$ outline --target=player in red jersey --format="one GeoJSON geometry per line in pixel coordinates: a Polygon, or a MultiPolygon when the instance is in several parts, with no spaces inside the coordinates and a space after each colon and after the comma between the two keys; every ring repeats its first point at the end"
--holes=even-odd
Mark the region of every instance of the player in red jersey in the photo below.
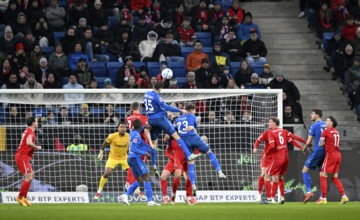
{"type": "Polygon", "coordinates": [[[273,203],[278,187],[280,188],[280,199],[279,203],[283,204],[285,202],[284,197],[284,182],[283,178],[286,173],[288,164],[288,150],[287,143],[289,142],[299,149],[302,149],[302,146],[294,140],[296,140],[306,144],[306,141],[299,137],[284,129],[278,127],[280,123],[279,119],[275,117],[270,117],[268,127],[270,130],[268,133],[269,144],[269,148],[264,152],[264,158],[268,155],[272,154],[272,161],[269,166],[267,170],[268,177],[271,176],[273,177],[273,183],[271,188],[270,179],[265,178],[265,184],[267,195],[267,199],[273,203]],[[275,153],[271,153],[275,148],[275,153]],[[270,190],[272,193],[270,194],[270,190]]]}
{"type": "MultiPolygon", "coordinates": [[[[257,153],[258,148],[261,142],[265,142],[263,151],[261,155],[261,162],[260,166],[261,170],[261,173],[258,179],[258,191],[259,193],[257,199],[258,202],[262,202],[261,201],[262,192],[265,181],[265,177],[267,169],[272,160],[272,152],[274,152],[274,151],[267,153],[269,154],[265,157],[263,157],[264,153],[269,147],[268,134],[269,130],[265,130],[256,140],[254,144],[253,151],[253,153],[257,153]]],[[[267,177],[267,179],[270,179],[270,177],[267,177]]]]}
{"type": "Polygon", "coordinates": [[[169,202],[169,198],[167,194],[167,179],[171,174],[175,174],[174,175],[172,190],[171,203],[174,204],[175,202],[176,194],[180,181],[182,173],[186,182],[186,197],[185,201],[190,205],[197,204],[195,197],[192,197],[192,188],[191,183],[187,175],[187,163],[184,152],[182,151],[177,142],[168,135],[164,136],[164,143],[169,143],[166,149],[165,154],[169,159],[168,163],[165,166],[162,173],[160,178],[161,182],[161,187],[163,195],[163,203],[166,204],[169,202]]]}
{"type": "Polygon", "coordinates": [[[18,168],[20,172],[24,175],[25,179],[22,183],[19,194],[16,198],[16,200],[20,205],[25,206],[32,206],[27,198],[27,194],[30,188],[32,179],[34,178],[34,173],[31,166],[30,161],[35,150],[42,150],[41,146],[35,145],[35,131],[38,126],[37,118],[33,117],[27,118],[27,124],[28,126],[24,132],[23,132],[21,141],[16,153],[15,158],[16,163],[18,168]]]}
{"type": "Polygon", "coordinates": [[[337,122],[333,116],[329,116],[326,120],[326,128],[322,134],[319,142],[319,146],[324,146],[326,155],[322,166],[320,174],[321,188],[322,195],[320,199],[315,202],[318,204],[327,204],[326,193],[327,195],[327,174],[330,174],[332,176],[332,180],[335,185],[341,194],[342,198],[339,204],[346,204],[349,200],[345,193],[344,188],[342,182],[338,178],[339,169],[342,161],[342,157],[340,151],[340,133],[336,130],[337,122]]]}

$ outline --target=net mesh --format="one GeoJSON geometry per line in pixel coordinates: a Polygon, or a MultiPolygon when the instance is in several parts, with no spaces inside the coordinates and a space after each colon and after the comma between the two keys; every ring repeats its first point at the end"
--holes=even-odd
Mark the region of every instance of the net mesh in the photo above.
{"type": "MultiPolygon", "coordinates": [[[[132,102],[137,101],[142,102],[145,90],[134,91],[126,90],[83,90],[81,92],[58,90],[7,91],[1,95],[0,120],[0,147],[2,151],[0,155],[0,164],[2,171],[0,186],[2,191],[18,191],[23,177],[18,171],[14,159],[15,153],[21,139],[21,135],[26,127],[26,118],[30,116],[38,117],[41,125],[37,130],[37,144],[42,146],[43,150],[36,152],[33,157],[32,164],[36,179],[32,182],[31,191],[75,191],[77,186],[83,184],[88,187],[89,192],[96,192],[100,178],[103,173],[107,157],[101,161],[96,158],[102,143],[110,133],[116,132],[116,126],[119,120],[124,121],[132,102]],[[86,145],[88,150],[80,151],[86,145]]],[[[201,156],[195,163],[198,190],[256,190],[257,178],[260,174],[259,161],[261,156],[252,154],[252,144],[264,129],[265,124],[270,116],[276,116],[282,118],[278,111],[281,98],[281,91],[273,90],[256,91],[252,90],[216,90],[212,91],[196,90],[165,90],[161,92],[162,99],[169,104],[181,108],[187,102],[194,102],[197,107],[196,115],[199,122],[198,134],[209,137],[210,147],[219,160],[222,169],[228,180],[218,180],[217,174],[206,155],[201,156]]],[[[116,168],[109,178],[104,188],[105,192],[112,193],[117,195],[124,190],[126,172],[116,168]]],[[[164,154],[165,146],[161,141],[161,133],[158,152],[158,167],[161,171],[168,160],[164,154]]],[[[160,181],[152,176],[154,191],[160,194],[160,181]]],[[[185,185],[183,181],[179,189],[184,189],[185,185]]]]}

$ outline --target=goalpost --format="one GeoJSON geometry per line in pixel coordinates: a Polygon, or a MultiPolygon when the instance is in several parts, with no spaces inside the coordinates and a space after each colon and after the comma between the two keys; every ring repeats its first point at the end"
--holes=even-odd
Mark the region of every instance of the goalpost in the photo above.
{"type": "MultiPolygon", "coordinates": [[[[26,89],[14,90],[1,90],[0,101],[0,164],[3,176],[0,180],[0,191],[5,192],[17,192],[23,178],[16,167],[14,156],[20,141],[22,133],[26,127],[26,116],[37,116],[41,125],[36,132],[38,144],[44,148],[34,154],[32,164],[35,174],[35,179],[32,183],[31,192],[48,192],[73,192],[79,190],[88,189],[90,202],[97,189],[100,178],[103,173],[107,156],[101,161],[97,160],[97,155],[103,142],[109,134],[117,131],[116,126],[119,120],[124,121],[130,108],[130,104],[135,101],[142,103],[144,94],[147,90],[120,89],[74,90],[57,89],[49,90],[30,90],[26,89]],[[115,115],[109,117],[104,113],[113,111],[115,115]],[[78,151],[78,149],[88,149],[85,151],[78,151]]],[[[198,197],[199,202],[228,202],[255,201],[257,192],[257,179],[260,173],[260,154],[253,154],[252,147],[255,140],[264,130],[269,117],[274,116],[278,117],[282,123],[282,90],[206,89],[187,90],[171,89],[162,89],[161,94],[162,99],[173,106],[181,107],[188,102],[193,102],[197,107],[196,115],[199,123],[198,134],[208,136],[210,147],[218,158],[222,169],[226,176],[227,180],[218,180],[217,173],[212,166],[210,161],[205,154],[196,160],[195,167],[197,178],[198,197]]],[[[118,197],[124,190],[126,173],[117,167],[109,177],[100,200],[104,202],[118,202],[118,197]]],[[[168,161],[163,152],[166,147],[162,141],[163,133],[159,137],[157,165],[160,172],[168,161]]],[[[159,180],[152,176],[154,198],[157,202],[162,199],[159,180]]],[[[185,185],[183,180],[179,189],[184,191],[185,185]]],[[[172,182],[170,177],[168,181],[169,190],[172,182]]],[[[133,202],[141,199],[133,197],[133,202]]],[[[178,201],[182,200],[180,191],[178,201]]],[[[177,116],[172,112],[170,117],[177,116]]]]}

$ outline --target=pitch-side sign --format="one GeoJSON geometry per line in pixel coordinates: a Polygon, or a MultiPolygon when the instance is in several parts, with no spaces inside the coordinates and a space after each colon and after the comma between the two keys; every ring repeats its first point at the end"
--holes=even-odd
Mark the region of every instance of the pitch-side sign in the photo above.
{"type": "MultiPolygon", "coordinates": [[[[33,203],[89,203],[89,199],[88,194],[87,192],[29,192],[27,197],[30,202],[33,203]]],[[[17,203],[15,199],[18,194],[18,192],[2,192],[1,195],[2,199],[2,203],[17,203]]]]}

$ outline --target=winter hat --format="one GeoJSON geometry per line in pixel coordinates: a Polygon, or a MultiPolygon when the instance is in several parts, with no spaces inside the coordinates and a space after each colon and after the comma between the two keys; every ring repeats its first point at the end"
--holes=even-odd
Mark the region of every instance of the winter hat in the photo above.
{"type": "Polygon", "coordinates": [[[4,33],[8,32],[12,32],[12,30],[11,25],[10,27],[9,25],[5,27],[4,32],[4,33]]]}
{"type": "Polygon", "coordinates": [[[251,76],[251,79],[255,78],[258,79],[259,77],[257,73],[253,73],[251,76]]]}
{"type": "Polygon", "coordinates": [[[188,72],[187,76],[189,77],[190,76],[195,77],[195,72],[189,71],[191,72],[188,72]]]}
{"type": "Polygon", "coordinates": [[[268,64],[264,64],[264,65],[263,69],[264,68],[270,69],[270,65],[268,64]]]}
{"type": "Polygon", "coordinates": [[[105,78],[104,81],[104,85],[107,85],[111,84],[112,86],[112,80],[109,78],[105,78]]]}
{"type": "Polygon", "coordinates": [[[39,64],[41,64],[43,62],[47,63],[47,59],[44,57],[43,57],[39,60],[39,64]]]}
{"type": "Polygon", "coordinates": [[[201,64],[205,63],[209,63],[209,60],[206,58],[204,58],[201,60],[201,64]]]}
{"type": "Polygon", "coordinates": [[[275,77],[284,77],[284,75],[282,71],[280,70],[278,70],[275,75],[275,77]]]}
{"type": "Polygon", "coordinates": [[[126,61],[131,60],[132,62],[133,58],[132,56],[126,56],[125,58],[125,62],[128,62],[126,61]]]}
{"type": "Polygon", "coordinates": [[[230,70],[230,67],[228,66],[224,66],[222,67],[223,71],[226,70],[230,70]]]}
{"type": "Polygon", "coordinates": [[[24,50],[24,45],[21,43],[17,43],[16,46],[16,50],[15,48],[16,52],[20,50],[24,50]]]}
{"type": "Polygon", "coordinates": [[[246,12],[248,13],[245,13],[244,17],[248,17],[247,16],[251,18],[252,20],[252,16],[251,12],[246,12]]]}
{"type": "Polygon", "coordinates": [[[94,6],[98,5],[102,5],[101,1],[100,0],[96,0],[94,3],[94,6]]]}
{"type": "Polygon", "coordinates": [[[145,66],[141,66],[139,72],[146,71],[144,72],[148,73],[148,68],[145,66]]]}

